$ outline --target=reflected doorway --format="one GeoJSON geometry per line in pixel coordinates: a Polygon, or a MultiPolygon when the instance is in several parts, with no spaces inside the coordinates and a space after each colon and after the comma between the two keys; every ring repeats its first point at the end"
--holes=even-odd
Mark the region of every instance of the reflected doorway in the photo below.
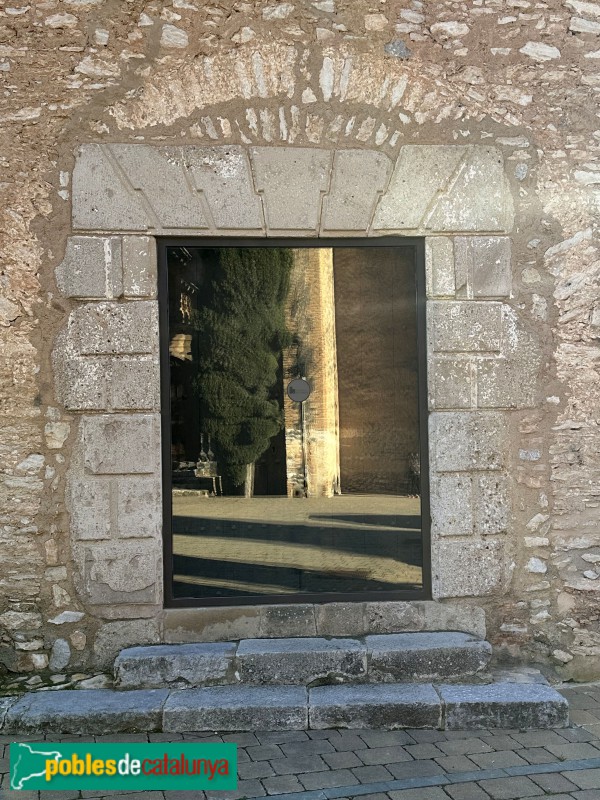
{"type": "Polygon", "coordinates": [[[413,598],[429,596],[429,523],[426,433],[423,264],[422,241],[319,241],[318,246],[304,241],[187,242],[161,241],[160,278],[165,516],[165,594],[168,605],[229,605],[247,603],[413,598]],[[307,392],[294,393],[296,382],[302,381],[307,392]]]}

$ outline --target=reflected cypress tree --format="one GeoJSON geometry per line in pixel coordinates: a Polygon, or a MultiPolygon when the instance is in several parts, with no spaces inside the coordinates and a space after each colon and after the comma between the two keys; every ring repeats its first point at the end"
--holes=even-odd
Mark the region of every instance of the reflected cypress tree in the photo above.
{"type": "Polygon", "coordinates": [[[199,366],[195,384],[199,399],[202,429],[211,436],[225,483],[240,486],[246,478],[247,465],[253,463],[266,451],[271,439],[283,427],[283,411],[275,395],[281,349],[290,345],[290,337],[285,324],[285,301],[288,293],[293,257],[291,250],[272,248],[249,249],[225,248],[217,251],[218,257],[203,288],[203,304],[196,317],[199,346],[199,366]]]}

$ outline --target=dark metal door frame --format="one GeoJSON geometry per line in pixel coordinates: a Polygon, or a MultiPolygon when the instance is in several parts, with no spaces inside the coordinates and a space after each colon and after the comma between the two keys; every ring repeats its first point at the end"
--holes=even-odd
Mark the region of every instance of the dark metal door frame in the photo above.
{"type": "Polygon", "coordinates": [[[209,238],[171,237],[157,238],[158,256],[158,282],[161,400],[161,448],[162,460],[164,608],[343,602],[351,602],[432,599],[428,428],[426,318],[425,245],[424,238],[391,236],[367,238],[255,238],[213,237],[209,238]],[[169,355],[168,282],[167,251],[168,247],[211,248],[242,247],[316,248],[407,247],[414,248],[417,316],[418,392],[420,462],[422,569],[422,589],[409,590],[346,593],[266,595],[214,598],[173,598],[173,562],[171,460],[170,370],[169,355]]]}

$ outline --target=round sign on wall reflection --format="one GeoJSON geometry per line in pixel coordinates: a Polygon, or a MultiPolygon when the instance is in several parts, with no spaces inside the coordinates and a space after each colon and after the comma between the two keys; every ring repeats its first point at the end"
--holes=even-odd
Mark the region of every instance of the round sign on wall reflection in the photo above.
{"type": "Polygon", "coordinates": [[[287,390],[287,394],[292,401],[303,403],[310,395],[310,387],[308,381],[301,378],[292,380],[288,385],[287,390]]]}

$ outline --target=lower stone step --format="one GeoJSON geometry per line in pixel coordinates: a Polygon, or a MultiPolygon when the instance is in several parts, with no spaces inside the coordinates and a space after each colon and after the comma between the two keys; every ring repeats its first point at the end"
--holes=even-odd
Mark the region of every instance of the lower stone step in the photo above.
{"type": "Polygon", "coordinates": [[[31,734],[52,733],[93,735],[142,731],[187,732],[206,730],[229,731],[346,728],[433,728],[453,730],[492,728],[559,728],[568,725],[568,705],[566,700],[550,686],[539,684],[500,683],[484,685],[391,684],[387,683],[314,687],[237,685],[177,690],[66,690],[32,692],[19,698],[0,698],[0,734],[31,734]]]}
{"type": "Polygon", "coordinates": [[[491,647],[488,642],[472,635],[460,632],[373,634],[360,639],[342,638],[328,638],[249,639],[234,643],[204,643],[135,647],[122,650],[115,662],[115,676],[117,687],[126,689],[160,687],[186,688],[241,683],[260,685],[309,685],[355,682],[374,682],[423,681],[473,675],[485,668],[491,656],[491,647]]]}

